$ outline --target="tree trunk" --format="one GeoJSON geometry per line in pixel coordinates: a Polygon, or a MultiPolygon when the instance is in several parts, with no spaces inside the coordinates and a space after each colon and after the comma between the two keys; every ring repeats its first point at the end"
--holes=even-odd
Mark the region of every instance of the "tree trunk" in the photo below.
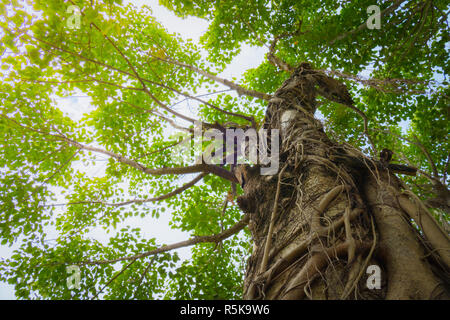
{"type": "Polygon", "coordinates": [[[269,103],[264,126],[268,129],[281,129],[280,169],[277,175],[269,176],[260,175],[259,166],[240,165],[236,171],[241,177],[244,195],[238,198],[239,207],[250,215],[249,226],[254,243],[253,253],[249,259],[244,284],[244,299],[446,299],[450,297],[448,274],[450,262],[448,237],[415,197],[405,195],[403,184],[389,169],[389,164],[369,158],[353,147],[330,140],[325,133],[322,124],[313,116],[316,109],[315,97],[318,93],[339,103],[350,104],[351,99],[343,85],[303,63],[273,96],[269,103]]]}

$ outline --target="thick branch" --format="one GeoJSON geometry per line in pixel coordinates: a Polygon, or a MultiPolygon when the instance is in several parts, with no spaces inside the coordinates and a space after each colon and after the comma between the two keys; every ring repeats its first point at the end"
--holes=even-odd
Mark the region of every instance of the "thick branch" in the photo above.
{"type": "Polygon", "coordinates": [[[41,134],[53,137],[60,141],[63,141],[80,149],[104,154],[115,159],[121,163],[126,164],[147,174],[153,175],[180,174],[185,174],[201,172],[207,173],[211,173],[235,183],[237,183],[236,177],[229,171],[221,167],[204,163],[183,167],[161,168],[154,169],[146,167],[138,162],[121,155],[99,148],[85,145],[73,140],[61,134],[54,134],[27,127],[8,117],[2,114],[1,116],[21,127],[28,130],[41,134]]]}
{"type": "Polygon", "coordinates": [[[272,63],[273,65],[277,66],[281,69],[287,72],[291,73],[295,68],[290,65],[281,59],[271,52],[268,52],[266,56],[267,56],[268,61],[272,63]]]}
{"type": "Polygon", "coordinates": [[[267,54],[267,59],[274,65],[287,72],[291,73],[295,68],[287,63],[286,62],[275,55],[275,48],[279,41],[280,40],[287,37],[307,33],[308,31],[303,32],[299,31],[301,30],[302,20],[300,20],[299,23],[298,29],[295,31],[290,33],[286,32],[282,34],[277,36],[273,39],[269,48],[269,52],[267,54]]]}
{"type": "Polygon", "coordinates": [[[230,228],[220,233],[214,235],[204,236],[198,236],[191,239],[179,242],[174,244],[168,245],[149,251],[139,254],[131,256],[108,260],[90,261],[83,261],[76,264],[78,265],[95,265],[108,264],[128,260],[134,260],[161,253],[184,247],[191,246],[200,243],[217,243],[237,233],[243,229],[247,225],[248,221],[248,217],[246,214],[240,221],[230,228]]]}

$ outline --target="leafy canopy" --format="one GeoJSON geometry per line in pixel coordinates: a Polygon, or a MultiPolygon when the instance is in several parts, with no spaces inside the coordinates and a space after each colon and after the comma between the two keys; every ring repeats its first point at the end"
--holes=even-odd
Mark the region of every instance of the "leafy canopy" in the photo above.
{"type": "MultiPolygon", "coordinates": [[[[14,285],[17,298],[82,299],[101,297],[107,299],[150,299],[159,298],[188,299],[239,298],[250,241],[247,230],[216,241],[208,241],[204,236],[217,235],[236,224],[242,217],[235,203],[226,200],[231,181],[226,173],[212,174],[210,167],[181,164],[173,151],[180,141],[175,132],[192,132],[194,120],[202,121],[206,127],[229,122],[245,125],[262,121],[267,101],[262,94],[272,94],[290,74],[269,58],[256,68],[242,71],[242,78],[231,82],[216,77],[240,51],[244,44],[266,47],[268,52],[291,67],[305,61],[345,81],[358,108],[369,118],[370,133],[377,149],[388,148],[394,150],[394,160],[419,167],[424,174],[404,180],[424,201],[436,196],[432,182],[446,183],[449,158],[449,124],[448,47],[447,1],[384,1],[380,3],[382,29],[367,29],[368,8],[374,1],[213,1],[159,0],[179,17],[197,16],[210,22],[208,30],[197,44],[170,33],[153,17],[150,7],[138,7],[115,0],[99,1],[1,1],[0,5],[1,66],[0,103],[0,137],[2,153],[0,160],[0,244],[18,246],[11,257],[0,262],[0,279],[14,285]],[[144,228],[117,228],[131,219],[171,215],[170,226],[187,232],[201,243],[192,242],[192,258],[181,261],[176,251],[151,252],[165,248],[164,244],[143,234],[144,228]],[[90,97],[91,109],[79,119],[71,118],[58,104],[58,98],[80,94],[90,97]],[[67,287],[68,265],[79,265],[81,273],[80,288],[67,287]],[[95,239],[90,231],[102,229],[113,234],[107,244],[95,239]],[[66,10],[72,5],[79,7],[79,24],[72,28],[76,12],[66,10]],[[182,109],[178,103],[186,98],[193,103],[193,110],[182,109]],[[98,174],[89,169],[102,163],[106,163],[104,172],[98,174]]],[[[369,151],[363,133],[363,121],[356,112],[323,99],[319,109],[331,137],[369,151]]],[[[433,212],[445,222],[449,215],[436,207],[433,212]]]]}

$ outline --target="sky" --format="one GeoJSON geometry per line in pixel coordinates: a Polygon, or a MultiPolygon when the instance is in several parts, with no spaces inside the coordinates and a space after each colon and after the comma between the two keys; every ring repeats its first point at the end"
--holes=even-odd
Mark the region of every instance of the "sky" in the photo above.
{"type": "MultiPolygon", "coordinates": [[[[132,0],[124,3],[132,3],[138,6],[147,5],[152,8],[154,17],[170,32],[174,32],[178,33],[185,39],[191,39],[197,43],[200,37],[208,29],[208,22],[201,19],[192,17],[184,19],[179,18],[165,8],[159,5],[157,0],[132,0]]],[[[127,220],[126,223],[118,226],[118,230],[126,225],[137,226],[141,226],[143,235],[147,237],[156,237],[159,243],[170,244],[188,239],[188,234],[179,230],[171,229],[168,224],[171,217],[167,210],[158,220],[150,217],[142,219],[140,218],[132,218],[127,220]]],[[[244,46],[241,52],[219,76],[228,79],[235,77],[239,79],[244,70],[258,66],[263,61],[267,49],[247,46],[244,46]]],[[[90,104],[90,99],[81,94],[68,97],[60,97],[56,98],[58,107],[74,120],[80,120],[84,112],[90,112],[93,108],[90,104]]],[[[15,299],[14,292],[14,286],[9,284],[0,282],[0,300],[11,299],[15,299]]],[[[19,244],[16,244],[11,247],[4,246],[0,246],[0,257],[6,258],[10,256],[15,248],[19,248],[19,244]]],[[[101,175],[104,170],[106,163],[99,162],[98,164],[87,169],[93,175],[101,175]]],[[[105,241],[109,238],[107,234],[101,230],[95,230],[89,234],[99,241],[105,241]]],[[[190,248],[183,248],[178,250],[180,257],[185,258],[189,257],[190,248]]],[[[180,104],[178,111],[185,111],[189,112],[191,106],[187,100],[186,102],[180,104]]],[[[49,238],[52,238],[52,233],[49,231],[49,238]]]]}

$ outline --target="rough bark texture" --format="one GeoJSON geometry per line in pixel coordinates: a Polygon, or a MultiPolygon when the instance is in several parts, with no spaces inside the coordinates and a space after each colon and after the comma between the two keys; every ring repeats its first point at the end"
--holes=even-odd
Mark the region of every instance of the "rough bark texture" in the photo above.
{"type": "Polygon", "coordinates": [[[450,260],[448,235],[440,229],[428,212],[415,200],[403,193],[402,183],[389,169],[388,164],[367,157],[359,151],[346,144],[340,144],[329,139],[325,133],[321,122],[314,118],[316,107],[315,96],[319,94],[336,102],[351,105],[352,101],[344,85],[303,63],[273,96],[268,105],[264,128],[281,130],[280,159],[280,169],[275,176],[262,176],[258,166],[240,165],[236,171],[244,190],[244,195],[237,199],[241,209],[250,215],[249,226],[254,242],[253,252],[248,262],[244,288],[244,299],[449,299],[448,279],[450,260]],[[366,270],[369,265],[377,265],[381,271],[381,289],[368,289],[366,282],[368,277],[366,270]],[[423,231],[419,233],[410,219],[418,218],[415,223],[423,231]]]}

